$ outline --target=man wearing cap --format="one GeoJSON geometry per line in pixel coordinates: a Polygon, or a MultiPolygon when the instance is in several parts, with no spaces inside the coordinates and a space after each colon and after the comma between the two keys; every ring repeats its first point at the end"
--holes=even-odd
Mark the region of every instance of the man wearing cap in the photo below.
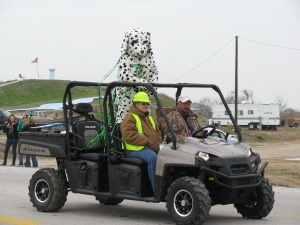
{"type": "Polygon", "coordinates": [[[123,120],[120,126],[122,136],[125,142],[126,152],[126,157],[135,158],[139,158],[143,160],[147,163],[148,167],[148,172],[149,178],[152,186],[153,192],[155,187],[155,172],[156,168],[157,154],[160,148],[159,146],[162,141],[161,137],[161,133],[157,123],[152,117],[149,113],[148,109],[150,102],[148,95],[144,92],[138,92],[133,99],[133,103],[128,113],[123,120]]]}
{"type": "MultiPolygon", "coordinates": [[[[192,136],[193,133],[201,128],[201,125],[196,114],[192,112],[190,108],[191,100],[188,96],[180,96],[178,100],[177,104],[171,112],[167,114],[167,117],[175,133],[177,141],[184,141],[186,137],[192,136]]],[[[167,143],[171,142],[172,138],[171,134],[167,128],[165,121],[163,121],[162,124],[162,128],[163,134],[167,143]]]]}

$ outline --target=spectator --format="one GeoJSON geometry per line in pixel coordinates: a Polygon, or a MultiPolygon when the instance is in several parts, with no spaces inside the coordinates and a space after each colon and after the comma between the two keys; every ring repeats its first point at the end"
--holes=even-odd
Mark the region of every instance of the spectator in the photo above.
{"type": "MultiPolygon", "coordinates": [[[[35,126],[35,122],[33,118],[29,115],[24,115],[22,121],[20,121],[17,130],[20,131],[29,131],[31,126],[32,127],[35,126]]],[[[32,161],[33,167],[38,167],[38,164],[36,156],[32,155],[26,155],[25,167],[30,167],[31,165],[30,160],[30,156],[32,161]]],[[[23,156],[21,155],[19,155],[19,163],[18,165],[22,166],[23,164],[23,156]]]]}
{"type": "Polygon", "coordinates": [[[157,124],[154,120],[149,114],[148,109],[150,101],[147,93],[143,92],[139,92],[134,96],[133,103],[130,109],[129,114],[126,115],[121,124],[121,130],[122,136],[125,142],[126,150],[126,157],[133,158],[139,158],[143,160],[147,163],[148,167],[148,173],[151,184],[154,192],[155,186],[155,172],[156,168],[157,154],[160,148],[159,145],[161,142],[161,134],[157,124]]]}
{"type": "MultiPolygon", "coordinates": [[[[177,104],[171,112],[167,114],[167,117],[175,133],[177,141],[184,141],[186,137],[192,136],[193,133],[201,128],[201,125],[196,114],[192,112],[190,108],[191,100],[188,96],[180,96],[178,100],[177,104]]],[[[170,132],[167,128],[166,122],[164,120],[162,123],[162,132],[165,140],[167,144],[168,143],[172,141],[172,137],[170,132]]]]}
{"type": "Polygon", "coordinates": [[[8,117],[8,121],[5,124],[3,130],[4,133],[6,133],[7,138],[5,146],[4,155],[4,160],[2,164],[3,166],[7,164],[7,159],[9,150],[12,145],[12,151],[13,155],[12,162],[11,166],[15,166],[16,156],[16,151],[18,139],[18,133],[17,128],[18,124],[16,120],[16,118],[13,114],[8,117]]]}

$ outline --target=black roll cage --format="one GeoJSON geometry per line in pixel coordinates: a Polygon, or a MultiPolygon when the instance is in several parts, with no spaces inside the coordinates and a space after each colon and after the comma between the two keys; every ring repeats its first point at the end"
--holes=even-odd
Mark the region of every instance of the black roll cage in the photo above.
{"type": "MultiPolygon", "coordinates": [[[[104,123],[107,135],[111,132],[110,127],[108,123],[108,113],[111,115],[114,115],[114,107],[112,102],[113,98],[113,94],[114,88],[119,87],[143,87],[149,90],[153,95],[156,101],[159,110],[162,116],[166,122],[167,126],[171,133],[173,142],[172,149],[176,150],[176,137],[171,125],[167,118],[166,114],[160,101],[157,93],[155,88],[176,88],[176,104],[183,88],[210,88],[217,92],[234,126],[235,131],[238,135],[238,140],[242,143],[242,135],[238,126],[232,114],[220,89],[217,85],[211,84],[204,84],[182,83],[173,84],[159,83],[144,83],[122,82],[100,83],[94,82],[72,81],[66,87],[63,99],[63,108],[66,134],[67,138],[67,146],[69,151],[70,144],[69,138],[70,134],[69,127],[69,123],[73,124],[73,111],[74,111],[73,107],[71,89],[74,87],[84,86],[89,87],[106,87],[105,96],[104,94],[103,103],[104,123]],[[107,107],[108,105],[109,111],[108,112],[107,107]],[[68,109],[69,111],[69,118],[68,115],[68,109]]],[[[111,137],[106,138],[106,142],[107,150],[110,151],[110,147],[111,137]]],[[[115,117],[111,117],[111,124],[115,124],[115,117]]]]}

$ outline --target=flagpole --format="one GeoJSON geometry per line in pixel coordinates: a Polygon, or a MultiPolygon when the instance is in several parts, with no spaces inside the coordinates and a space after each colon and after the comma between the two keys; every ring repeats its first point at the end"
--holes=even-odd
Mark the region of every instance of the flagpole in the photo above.
{"type": "Polygon", "coordinates": [[[37,65],[37,70],[38,80],[40,78],[38,64],[38,57],[36,58],[32,61],[30,62],[32,63],[36,63],[37,65]]]}
{"type": "Polygon", "coordinates": [[[37,70],[38,80],[40,76],[39,75],[39,74],[38,61],[37,62],[37,70]]]}

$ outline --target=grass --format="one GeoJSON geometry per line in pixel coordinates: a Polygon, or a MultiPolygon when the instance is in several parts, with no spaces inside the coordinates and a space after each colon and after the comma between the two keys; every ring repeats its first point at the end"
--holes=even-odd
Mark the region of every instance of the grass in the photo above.
{"type": "MultiPolygon", "coordinates": [[[[19,108],[36,107],[42,104],[51,103],[58,103],[62,102],[63,97],[67,84],[71,81],[63,80],[25,80],[14,83],[4,86],[0,87],[0,108],[9,109],[7,110],[19,108]]],[[[76,87],[72,89],[72,99],[87,97],[99,96],[98,89],[97,87],[76,87]]],[[[168,96],[168,95],[162,93],[158,93],[159,97],[164,107],[174,107],[175,99],[168,96]]],[[[100,95],[104,95],[105,91],[105,88],[101,90],[100,95]]],[[[98,101],[93,102],[99,105],[98,101]]]]}
{"type": "MultiPolygon", "coordinates": [[[[62,102],[63,97],[66,86],[70,81],[62,80],[24,80],[8,85],[0,87],[0,93],[1,97],[0,100],[0,104],[1,108],[9,109],[30,107],[34,107],[39,106],[42,104],[57,102],[62,102]]],[[[72,94],[73,99],[87,97],[98,96],[98,91],[97,87],[93,88],[81,87],[77,87],[73,89],[72,94]]]]}
{"type": "Polygon", "coordinates": [[[274,184],[281,186],[297,187],[300,188],[300,165],[299,161],[295,161],[283,159],[269,159],[268,162],[269,163],[267,167],[265,172],[271,183],[274,184]]]}

